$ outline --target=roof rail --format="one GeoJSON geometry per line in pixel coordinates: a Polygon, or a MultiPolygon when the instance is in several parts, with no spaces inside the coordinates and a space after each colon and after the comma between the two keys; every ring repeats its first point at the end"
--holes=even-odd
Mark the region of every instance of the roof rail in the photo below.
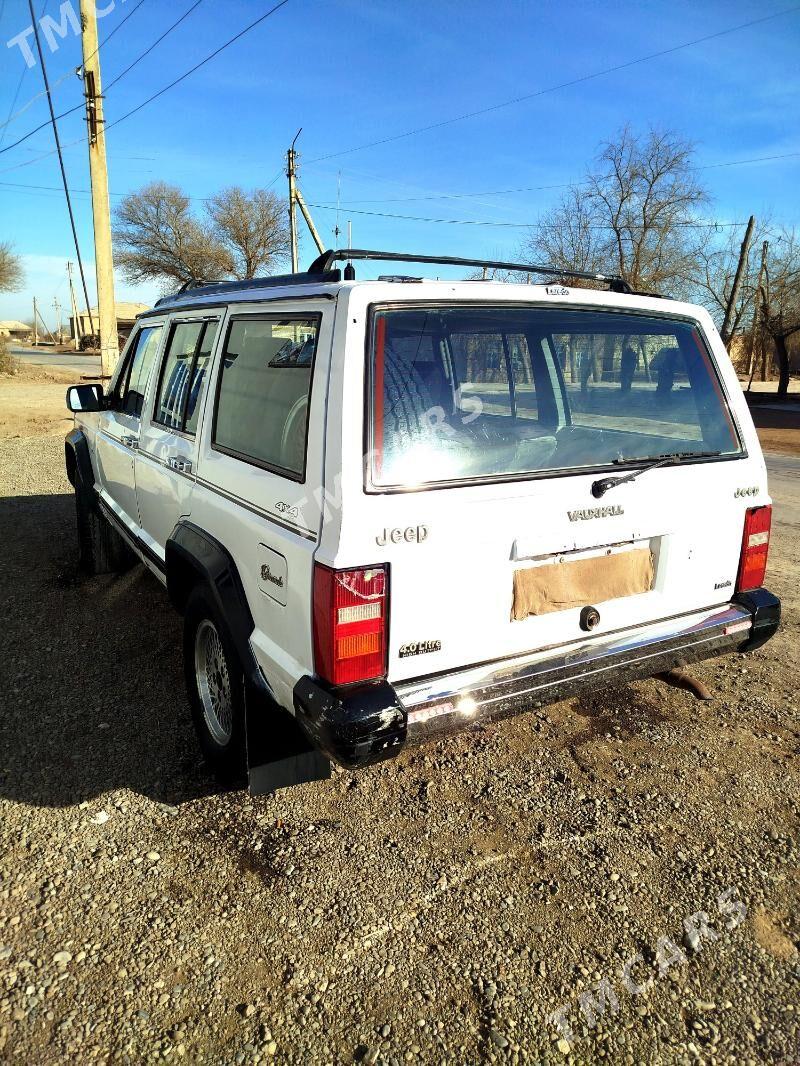
{"type": "Polygon", "coordinates": [[[160,298],[154,306],[161,307],[188,295],[199,297],[255,289],[296,285],[305,285],[313,283],[333,283],[341,280],[341,271],[337,269],[322,271],[312,271],[228,281],[203,281],[191,280],[183,284],[176,292],[160,298]]]}
{"type": "MultiPolygon", "coordinates": [[[[623,293],[633,293],[632,288],[626,280],[617,275],[608,275],[533,264],[444,256],[437,256],[358,249],[338,249],[324,252],[309,266],[309,273],[330,271],[335,262],[349,262],[353,260],[367,260],[423,263],[464,267],[470,266],[475,267],[504,269],[518,272],[538,274],[565,279],[570,278],[607,283],[612,291],[623,293]]],[[[345,279],[351,273],[345,270],[345,279]]]]}

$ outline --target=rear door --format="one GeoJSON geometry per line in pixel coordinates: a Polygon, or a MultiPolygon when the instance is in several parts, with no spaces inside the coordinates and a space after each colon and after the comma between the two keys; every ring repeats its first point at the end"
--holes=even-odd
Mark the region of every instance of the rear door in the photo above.
{"type": "Polygon", "coordinates": [[[139,329],[129,345],[109,398],[109,406],[99,416],[95,442],[98,478],[102,498],[131,531],[139,533],[139,517],[136,497],[134,463],[139,440],[145,393],[161,342],[162,326],[148,324],[139,329]]]}
{"type": "Polygon", "coordinates": [[[167,339],[157,374],[153,397],[143,421],[135,464],[136,490],[143,540],[160,559],[164,559],[167,540],[179,519],[189,515],[197,465],[197,434],[208,381],[210,363],[220,324],[220,311],[175,317],[169,322],[167,339]]]}
{"type": "Polygon", "coordinates": [[[592,637],[711,607],[730,600],[739,561],[744,511],[755,492],[765,496],[762,461],[748,459],[706,339],[696,322],[660,315],[608,309],[463,306],[372,309],[368,384],[369,451],[365,507],[372,544],[363,541],[361,562],[387,560],[391,567],[390,677],[398,680],[590,639],[583,608],[595,607],[599,615],[592,637]],[[634,478],[595,497],[598,480],[635,474],[634,478]],[[664,457],[687,454],[679,463],[664,457]]]}

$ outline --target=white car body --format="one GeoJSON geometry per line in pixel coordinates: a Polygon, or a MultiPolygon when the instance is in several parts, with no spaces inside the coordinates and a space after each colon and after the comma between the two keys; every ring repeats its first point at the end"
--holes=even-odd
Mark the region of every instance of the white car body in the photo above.
{"type": "MultiPolygon", "coordinates": [[[[770,504],[763,454],[736,375],[710,315],[693,304],[595,289],[485,282],[399,281],[298,282],[289,284],[190,290],[141,317],[125,351],[142,328],[163,325],[154,367],[159,366],[172,322],[214,317],[221,319],[199,402],[196,436],[172,431],[152,420],[159,373],[150,372],[140,418],[112,410],[76,413],[76,427],[86,436],[97,495],[147,567],[167,585],[168,541],[177,522],[189,522],[225,547],[236,566],[252,616],[249,646],[275,702],[291,714],[298,714],[297,682],[317,678],[313,632],[315,563],[337,570],[386,565],[390,573],[388,653],[383,681],[392,687],[407,718],[406,733],[475,713],[486,685],[579,661],[646,641],[666,639],[713,624],[722,650],[732,650],[754,623],[732,605],[747,509],[770,504]],[[365,347],[372,308],[418,305],[528,307],[637,313],[694,323],[705,340],[742,450],[735,458],[665,465],[644,471],[598,500],[591,495],[598,470],[446,486],[425,484],[424,469],[399,492],[374,488],[365,465],[368,373],[365,347]],[[225,453],[212,445],[212,412],[230,317],[265,315],[320,316],[308,414],[305,477],[299,481],[225,453]],[[646,545],[654,561],[654,585],[642,594],[612,599],[598,606],[599,620],[589,633],[581,628],[578,606],[512,621],[511,594],[514,571],[626,551],[646,545]]],[[[561,695],[546,682],[530,686],[532,704],[561,695]]],[[[488,711],[503,698],[484,692],[488,711]]]]}

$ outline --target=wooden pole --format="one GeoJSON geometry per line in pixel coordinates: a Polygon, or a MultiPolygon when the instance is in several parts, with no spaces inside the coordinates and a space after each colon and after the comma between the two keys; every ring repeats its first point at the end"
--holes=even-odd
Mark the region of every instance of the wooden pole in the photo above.
{"type": "Polygon", "coordinates": [[[752,214],[749,219],[745,234],[741,245],[739,258],[725,313],[724,319],[720,333],[723,341],[727,347],[731,338],[733,320],[744,271],[748,258],[755,222],[755,218],[752,214]]]}
{"type": "Polygon", "coordinates": [[[749,349],[748,366],[749,379],[746,391],[750,392],[756,368],[755,349],[756,336],[759,323],[759,300],[761,296],[761,289],[766,266],[769,242],[765,240],[762,245],[761,259],[754,301],[749,349]]]}
{"type": "Polygon", "coordinates": [[[119,357],[114,288],[114,281],[107,166],[95,0],[81,0],[80,6],[82,29],[83,68],[89,141],[89,156],[95,247],[96,273],[99,319],[99,335],[102,377],[111,377],[119,357]]]}

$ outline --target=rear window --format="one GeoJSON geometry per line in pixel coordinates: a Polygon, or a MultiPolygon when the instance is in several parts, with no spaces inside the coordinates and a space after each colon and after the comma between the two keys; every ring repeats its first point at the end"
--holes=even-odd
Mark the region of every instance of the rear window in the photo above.
{"type": "Polygon", "coordinates": [[[373,317],[369,386],[371,394],[370,445],[372,484],[383,488],[542,475],[551,472],[587,469],[681,453],[740,455],[739,440],[708,351],[695,323],[628,313],[537,308],[420,308],[377,311],[373,317]]]}

